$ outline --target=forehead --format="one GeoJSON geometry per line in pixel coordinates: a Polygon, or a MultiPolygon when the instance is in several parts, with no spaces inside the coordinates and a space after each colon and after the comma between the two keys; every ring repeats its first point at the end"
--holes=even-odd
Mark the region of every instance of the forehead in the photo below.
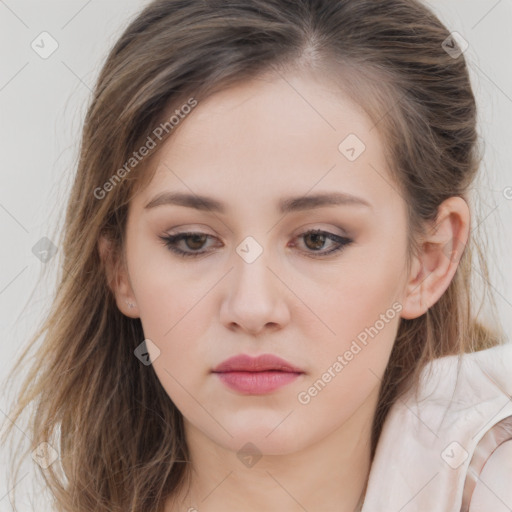
{"type": "Polygon", "coordinates": [[[155,175],[138,200],[142,203],[163,190],[225,198],[229,196],[238,200],[264,203],[282,196],[302,195],[318,191],[336,191],[365,197],[371,202],[384,202],[397,193],[391,186],[379,131],[360,106],[351,101],[333,82],[302,74],[289,74],[285,76],[264,76],[238,84],[213,95],[198,104],[181,122],[179,129],[167,139],[158,153],[155,175]]]}

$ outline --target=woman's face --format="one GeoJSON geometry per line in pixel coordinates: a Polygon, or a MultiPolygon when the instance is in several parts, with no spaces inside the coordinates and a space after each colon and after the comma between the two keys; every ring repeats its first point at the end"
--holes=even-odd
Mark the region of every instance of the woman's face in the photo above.
{"type": "MultiPolygon", "coordinates": [[[[368,427],[377,402],[377,392],[397,333],[406,277],[406,205],[389,176],[378,131],[358,107],[317,79],[299,74],[282,78],[254,80],[218,93],[196,106],[160,150],[157,171],[151,183],[135,197],[130,206],[127,228],[126,258],[130,287],[141,320],[155,371],[164,389],[183,415],[188,431],[234,452],[250,442],[265,454],[284,454],[310,446],[347,424],[357,410],[368,427]],[[287,361],[296,371],[276,371],[272,364],[248,370],[232,366],[219,373],[213,371],[224,361],[238,355],[258,356],[269,353],[287,361]],[[212,202],[203,207],[193,207],[203,197],[212,202]],[[360,199],[342,202],[343,193],[360,199]],[[181,200],[166,202],[174,194],[180,194],[181,200]],[[179,238],[185,232],[198,235],[179,238]]],[[[360,425],[352,427],[359,436],[360,425]]]]}

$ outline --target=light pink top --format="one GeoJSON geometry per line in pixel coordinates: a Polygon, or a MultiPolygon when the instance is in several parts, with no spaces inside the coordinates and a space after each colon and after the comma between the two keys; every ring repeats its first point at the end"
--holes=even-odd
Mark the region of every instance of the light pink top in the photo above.
{"type": "MultiPolygon", "coordinates": [[[[494,470],[494,479],[505,483],[507,488],[512,488],[512,443],[502,444],[512,439],[512,343],[465,355],[460,360],[460,372],[457,379],[458,356],[443,357],[430,363],[423,373],[417,401],[412,391],[393,405],[386,419],[371,468],[362,512],[469,512],[494,512],[497,506],[487,507],[487,502],[475,504],[477,500],[470,501],[476,495],[475,484],[479,491],[486,480],[479,481],[482,469],[493,453],[506,453],[506,463],[494,470]]],[[[500,510],[512,510],[509,493],[500,510]]]]}

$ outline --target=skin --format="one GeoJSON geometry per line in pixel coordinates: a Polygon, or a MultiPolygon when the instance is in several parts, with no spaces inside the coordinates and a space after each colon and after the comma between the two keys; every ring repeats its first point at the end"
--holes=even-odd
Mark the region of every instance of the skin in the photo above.
{"type": "MultiPolygon", "coordinates": [[[[165,390],[184,416],[187,442],[191,453],[192,480],[188,496],[184,491],[167,502],[166,512],[195,508],[199,511],[314,511],[353,510],[365,486],[370,467],[370,434],[380,383],[387,364],[401,318],[419,317],[441,297],[452,279],[459,261],[445,256],[452,240],[467,241],[470,216],[465,200],[452,196],[440,206],[437,225],[432,226],[408,272],[406,266],[406,206],[386,167],[381,139],[372,122],[326,79],[302,71],[281,76],[265,75],[210,96],[192,111],[158,153],[157,171],[151,183],[131,201],[127,223],[126,264],[111,270],[118,308],[127,316],[141,319],[145,335],[161,352],[150,349],[154,369],[165,390]],[[305,371],[298,379],[267,395],[243,395],[229,389],[210,371],[226,358],[239,354],[276,354],[305,371]],[[402,308],[317,395],[304,405],[297,398],[346,352],[357,335],[372,325],[397,302],[402,308]],[[324,191],[340,191],[364,198],[372,206],[339,205],[280,215],[275,204],[283,197],[308,195],[324,191]],[[143,208],[163,190],[211,196],[226,204],[225,214],[172,205],[143,208]],[[178,247],[189,252],[207,251],[200,257],[183,258],[170,251],[159,237],[190,230],[212,236],[199,243],[190,239],[179,242],[178,247]],[[323,243],[302,235],[309,229],[319,229],[354,240],[341,251],[319,257],[338,245],[328,238],[323,243]],[[337,149],[341,141],[352,132],[366,144],[366,150],[352,163],[337,149]],[[249,264],[235,250],[248,235],[255,239],[264,252],[249,264]],[[241,462],[236,453],[250,441],[262,456],[251,468],[241,462]]],[[[106,258],[108,242],[100,239],[100,252],[106,258]]]]}

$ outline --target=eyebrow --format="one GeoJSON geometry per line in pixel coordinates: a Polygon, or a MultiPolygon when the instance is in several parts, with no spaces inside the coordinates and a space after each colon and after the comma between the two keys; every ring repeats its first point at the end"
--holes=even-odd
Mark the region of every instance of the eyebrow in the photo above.
{"type": "MultiPolygon", "coordinates": [[[[363,206],[371,209],[372,205],[363,198],[345,193],[335,192],[326,192],[303,196],[283,198],[278,203],[278,209],[282,214],[286,213],[306,210],[330,206],[363,206]]],[[[176,192],[162,192],[153,198],[144,208],[146,210],[158,207],[164,205],[174,205],[197,209],[198,210],[216,212],[223,214],[227,211],[224,204],[218,200],[208,196],[176,192]]]]}

